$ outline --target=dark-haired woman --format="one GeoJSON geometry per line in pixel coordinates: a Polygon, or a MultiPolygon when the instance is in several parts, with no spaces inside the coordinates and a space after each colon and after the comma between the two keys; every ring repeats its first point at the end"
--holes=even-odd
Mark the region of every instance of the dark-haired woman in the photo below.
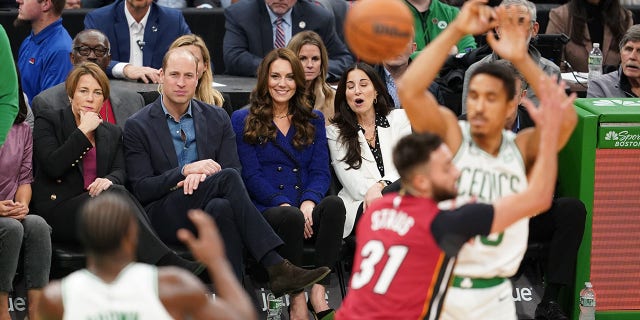
{"type": "Polygon", "coordinates": [[[394,109],[393,101],[388,93],[385,85],[372,67],[364,63],[357,63],[345,71],[338,85],[335,101],[335,114],[331,126],[327,127],[327,134],[332,166],[343,188],[338,195],[345,202],[346,216],[343,236],[348,236],[355,227],[356,217],[373,201],[382,196],[381,190],[399,177],[392,160],[392,149],[398,140],[412,131],[404,109],[394,109]]]}
{"type": "Polygon", "coordinates": [[[0,215],[0,319],[10,319],[8,303],[8,293],[12,291],[12,284],[17,268],[21,250],[24,268],[24,276],[29,303],[28,314],[30,319],[35,319],[35,315],[43,287],[48,283],[51,257],[51,249],[50,228],[43,218],[37,215],[29,214],[29,208],[32,192],[31,187],[32,179],[32,134],[30,126],[25,122],[28,109],[24,99],[20,99],[18,113],[4,143],[0,148],[0,215]]]}
{"type": "MultiPolygon", "coordinates": [[[[262,60],[257,73],[257,84],[251,95],[249,108],[236,111],[232,116],[232,123],[236,136],[239,156],[242,166],[242,176],[248,191],[254,203],[285,243],[279,250],[281,255],[297,265],[301,264],[304,239],[316,243],[315,266],[333,267],[336,263],[340,250],[345,211],[342,201],[336,196],[325,197],[330,181],[328,153],[323,114],[312,109],[305,95],[305,80],[303,68],[296,55],[291,50],[282,48],[272,51],[262,60]]],[[[313,286],[309,299],[311,308],[319,319],[333,314],[325,299],[325,287],[328,283],[328,277],[313,286]]],[[[304,293],[291,295],[290,319],[308,319],[304,293]]]]}
{"type": "Polygon", "coordinates": [[[546,30],[546,34],[554,34],[563,33],[569,36],[570,42],[565,45],[564,56],[565,60],[569,62],[575,71],[588,72],[587,60],[594,43],[599,43],[603,56],[603,65],[613,65],[617,66],[620,62],[619,42],[626,31],[633,24],[632,13],[619,4],[619,0],[571,0],[570,2],[549,11],[549,23],[546,30]]]}

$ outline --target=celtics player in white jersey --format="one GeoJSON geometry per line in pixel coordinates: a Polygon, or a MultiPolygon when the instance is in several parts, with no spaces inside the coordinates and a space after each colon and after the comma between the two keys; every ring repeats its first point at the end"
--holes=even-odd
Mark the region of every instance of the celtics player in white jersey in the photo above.
{"type": "MultiPolygon", "coordinates": [[[[511,105],[516,98],[515,79],[511,71],[501,65],[489,64],[479,67],[471,77],[466,102],[468,121],[458,122],[456,115],[446,107],[440,105],[427,89],[447,57],[449,49],[465,35],[488,33],[487,41],[495,53],[513,63],[537,93],[545,94],[541,84],[552,83],[563,91],[564,83],[556,84],[548,78],[528,54],[528,37],[532,23],[529,16],[513,7],[503,7],[493,8],[486,6],[484,1],[475,0],[465,3],[458,17],[436,38],[431,42],[411,64],[398,85],[400,98],[415,131],[437,133],[455,154],[454,162],[462,174],[458,182],[459,196],[453,205],[458,206],[470,201],[490,203],[504,196],[518,192],[527,187],[526,176],[534,164],[538,150],[540,134],[535,128],[524,129],[516,135],[503,129],[511,105]],[[491,29],[500,25],[500,39],[496,38],[491,29]]],[[[511,294],[511,284],[507,278],[515,274],[526,249],[528,225],[527,219],[523,219],[501,233],[476,238],[464,245],[458,256],[451,288],[445,300],[442,319],[516,319],[515,307],[511,294]]],[[[558,150],[565,145],[577,121],[574,108],[567,108],[565,112],[557,115],[563,122],[558,140],[558,150]]]]}
{"type": "Polygon", "coordinates": [[[237,280],[225,255],[223,243],[213,220],[201,210],[191,210],[189,217],[197,228],[199,236],[197,240],[188,230],[178,230],[178,237],[187,244],[196,259],[207,266],[211,278],[216,288],[216,300],[209,299],[203,284],[190,273],[174,267],[158,267],[134,262],[137,243],[137,224],[131,209],[132,204],[116,194],[105,194],[86,204],[79,217],[78,230],[87,255],[87,268],[74,272],[60,281],[55,281],[45,287],[39,309],[39,319],[134,319],[138,320],[191,319],[257,319],[255,310],[248,296],[237,280]]]}

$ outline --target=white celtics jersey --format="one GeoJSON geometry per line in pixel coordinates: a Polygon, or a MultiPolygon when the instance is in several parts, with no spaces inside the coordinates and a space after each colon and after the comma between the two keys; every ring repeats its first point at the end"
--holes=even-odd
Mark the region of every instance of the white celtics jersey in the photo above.
{"type": "MultiPolygon", "coordinates": [[[[523,191],[527,186],[526,169],[520,152],[515,142],[515,134],[509,131],[503,130],[502,141],[498,155],[494,157],[481,149],[474,143],[470,136],[469,123],[465,121],[458,121],[463,135],[463,141],[453,160],[460,172],[460,177],[458,183],[458,197],[453,201],[447,201],[440,204],[441,209],[457,207],[469,202],[491,203],[502,197],[523,191]]],[[[528,233],[528,218],[523,218],[507,228],[504,232],[487,236],[479,236],[464,245],[458,255],[457,264],[453,274],[459,276],[477,278],[510,277],[516,273],[527,247],[528,233]]]]}
{"type": "Polygon", "coordinates": [[[158,272],[155,266],[137,263],[131,263],[123,269],[115,280],[111,283],[106,283],[86,269],[79,270],[62,279],[62,295],[64,310],[64,319],[83,320],[124,320],[133,319],[137,320],[150,319],[173,319],[161,303],[158,294],[158,272]]]}

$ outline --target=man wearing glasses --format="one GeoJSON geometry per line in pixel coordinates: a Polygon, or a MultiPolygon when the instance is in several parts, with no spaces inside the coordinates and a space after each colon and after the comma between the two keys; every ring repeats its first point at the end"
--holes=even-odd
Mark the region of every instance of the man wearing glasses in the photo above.
{"type": "MultiPolygon", "coordinates": [[[[94,29],[88,29],[80,32],[74,38],[70,55],[70,60],[73,65],[85,62],[91,62],[95,63],[105,71],[111,60],[109,39],[101,32],[94,29]]],[[[124,124],[128,117],[140,109],[144,106],[144,101],[141,95],[135,92],[120,88],[116,86],[111,86],[110,95],[109,99],[106,99],[100,113],[103,120],[124,128],[124,124]]],[[[31,106],[36,117],[40,109],[55,109],[70,108],[69,98],[66,92],[64,82],[39,93],[33,100],[31,106]]]]}

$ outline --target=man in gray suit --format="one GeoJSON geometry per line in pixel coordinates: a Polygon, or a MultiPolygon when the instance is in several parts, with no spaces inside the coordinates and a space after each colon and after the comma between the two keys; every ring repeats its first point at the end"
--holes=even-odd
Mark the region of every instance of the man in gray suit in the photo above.
{"type": "MultiPolygon", "coordinates": [[[[70,56],[71,61],[73,65],[84,62],[93,62],[100,66],[105,72],[111,60],[109,39],[101,32],[94,29],[88,29],[82,31],[77,34],[73,41],[73,46],[70,56]]],[[[144,100],[141,95],[135,92],[113,86],[112,85],[109,99],[106,99],[100,114],[103,120],[117,125],[123,130],[126,119],[144,106],[144,100]]],[[[70,101],[63,82],[40,93],[33,100],[31,106],[36,117],[40,109],[55,109],[70,108],[70,101]]]]}

